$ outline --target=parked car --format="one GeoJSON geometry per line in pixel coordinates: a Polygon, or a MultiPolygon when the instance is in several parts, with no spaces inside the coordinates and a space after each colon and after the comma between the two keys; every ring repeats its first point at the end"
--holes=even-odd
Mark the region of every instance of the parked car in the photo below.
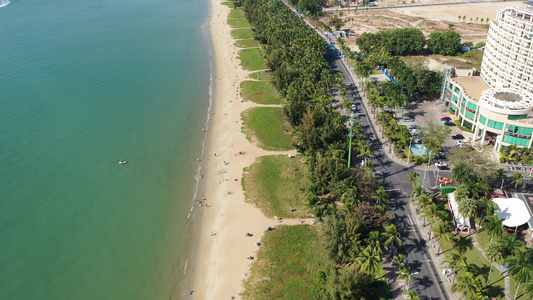
{"type": "Polygon", "coordinates": [[[356,110],[357,106],[354,104],[351,105],[352,110],[356,110]]]}
{"type": "Polygon", "coordinates": [[[441,161],[442,162],[437,162],[436,161],[435,166],[441,170],[446,170],[448,169],[448,165],[447,162],[441,161]]]}
{"type": "Polygon", "coordinates": [[[406,116],[405,115],[402,119],[402,121],[407,122],[411,122],[415,121],[414,118],[406,116]]]}
{"type": "Polygon", "coordinates": [[[448,184],[452,184],[453,182],[453,180],[448,178],[443,177],[439,177],[439,183],[446,185],[448,184]]]}
{"type": "Polygon", "coordinates": [[[357,113],[356,116],[359,117],[363,117],[367,115],[364,113],[357,113]]]}
{"type": "Polygon", "coordinates": [[[444,117],[442,118],[441,119],[441,120],[443,123],[448,122],[453,120],[449,117],[444,117]]]}
{"type": "Polygon", "coordinates": [[[452,139],[457,140],[461,140],[465,138],[462,134],[455,134],[457,135],[452,135],[452,139]]]}
{"type": "Polygon", "coordinates": [[[412,125],[407,129],[412,130],[419,129],[420,127],[419,126],[415,124],[416,125],[412,125]]]}
{"type": "Polygon", "coordinates": [[[456,142],[457,146],[461,147],[465,145],[468,145],[469,143],[468,141],[464,140],[459,140],[456,142]]]}

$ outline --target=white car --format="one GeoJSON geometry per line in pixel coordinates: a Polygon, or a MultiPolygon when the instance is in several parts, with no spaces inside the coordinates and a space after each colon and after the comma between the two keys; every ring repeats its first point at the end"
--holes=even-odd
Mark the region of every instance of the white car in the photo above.
{"type": "Polygon", "coordinates": [[[405,117],[402,118],[402,121],[407,122],[413,122],[415,121],[414,118],[405,116],[405,117]]]}
{"type": "Polygon", "coordinates": [[[460,148],[466,146],[464,145],[469,145],[469,142],[465,140],[460,140],[456,142],[456,145],[460,148]]]}

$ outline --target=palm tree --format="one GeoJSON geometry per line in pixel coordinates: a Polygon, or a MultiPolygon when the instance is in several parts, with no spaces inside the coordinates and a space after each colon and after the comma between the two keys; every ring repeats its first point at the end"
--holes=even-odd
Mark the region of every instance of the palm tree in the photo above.
{"type": "Polygon", "coordinates": [[[374,253],[380,256],[381,256],[382,252],[382,247],[384,246],[382,243],[382,238],[383,238],[380,232],[378,231],[371,231],[369,234],[368,238],[366,240],[368,244],[367,247],[369,249],[374,253]]]}
{"type": "Polygon", "coordinates": [[[525,282],[522,287],[523,288],[522,291],[524,293],[523,296],[527,299],[533,299],[533,281],[529,282],[525,282]]]}
{"type": "Polygon", "coordinates": [[[464,22],[466,18],[466,16],[464,15],[462,16],[463,22],[464,22]]]}
{"type": "Polygon", "coordinates": [[[423,223],[424,228],[426,225],[426,218],[430,223],[434,221],[435,221],[438,215],[439,208],[437,204],[433,202],[431,202],[422,210],[423,218],[424,216],[423,223]]]}
{"type": "Polygon", "coordinates": [[[406,299],[413,300],[420,300],[420,298],[417,291],[415,290],[405,290],[401,292],[408,298],[406,299]]]}
{"type": "Polygon", "coordinates": [[[440,255],[441,246],[443,241],[451,241],[452,237],[450,233],[449,234],[449,229],[454,226],[449,221],[445,221],[443,222],[439,222],[434,224],[432,230],[434,238],[439,242],[439,246],[437,251],[437,255],[440,255]]]}
{"type": "Polygon", "coordinates": [[[466,259],[465,257],[458,252],[456,250],[445,255],[447,257],[442,261],[446,263],[447,263],[449,267],[453,268],[453,272],[454,276],[452,280],[452,285],[455,281],[455,279],[457,268],[465,267],[467,266],[466,259]]]}
{"type": "Polygon", "coordinates": [[[493,263],[497,260],[502,258],[502,250],[500,245],[496,243],[490,243],[487,247],[485,253],[491,265],[490,268],[487,280],[487,281],[485,285],[486,287],[490,281],[491,272],[492,272],[493,263]]]}
{"type": "Polygon", "coordinates": [[[491,198],[483,197],[480,198],[480,199],[476,201],[477,205],[478,215],[480,219],[479,226],[481,229],[482,221],[483,220],[484,220],[486,216],[491,215],[493,214],[497,207],[497,204],[493,202],[491,198]]]}
{"type": "Polygon", "coordinates": [[[483,285],[479,276],[476,276],[471,272],[466,271],[463,275],[459,276],[459,280],[452,285],[452,292],[459,292],[468,299],[484,299],[483,295],[484,289],[483,285]]]}
{"type": "Polygon", "coordinates": [[[394,224],[390,224],[390,225],[385,226],[385,233],[383,234],[385,238],[383,242],[384,246],[388,248],[388,245],[392,245],[392,249],[395,249],[395,245],[397,246],[401,246],[402,242],[400,233],[398,229],[394,224]]]}
{"type": "Polygon", "coordinates": [[[378,270],[379,270],[381,263],[381,259],[379,255],[375,253],[374,253],[371,249],[367,248],[361,252],[359,257],[356,258],[356,262],[360,265],[360,270],[370,275],[376,274],[374,273],[378,270]]]}
{"type": "Polygon", "coordinates": [[[420,182],[420,178],[419,180],[420,175],[415,171],[412,171],[414,172],[408,174],[408,179],[403,182],[411,182],[413,185],[413,187],[420,182]]]}
{"type": "Polygon", "coordinates": [[[486,222],[484,227],[490,237],[490,242],[494,237],[498,237],[504,234],[506,231],[502,224],[503,220],[498,217],[497,215],[493,215],[493,216],[486,217],[486,222]]]}
{"type": "Polygon", "coordinates": [[[517,249],[522,246],[523,246],[523,242],[522,241],[518,239],[518,237],[515,232],[515,234],[502,236],[498,241],[499,246],[500,245],[504,259],[503,265],[505,265],[505,263],[509,255],[510,255],[517,249]]]}
{"type": "Polygon", "coordinates": [[[505,181],[506,176],[505,175],[505,171],[501,168],[494,170],[494,176],[499,179],[501,180],[500,189],[502,189],[505,181]]]}
{"type": "Polygon", "coordinates": [[[399,269],[405,268],[406,267],[405,260],[405,255],[403,254],[399,254],[393,257],[393,265],[398,266],[399,269]]]}
{"type": "Polygon", "coordinates": [[[389,203],[390,203],[388,194],[383,187],[384,186],[380,186],[377,190],[374,191],[374,195],[372,197],[375,201],[376,199],[376,204],[380,205],[382,201],[383,202],[388,204],[389,203]]]}
{"type": "Polygon", "coordinates": [[[514,185],[515,189],[515,193],[517,190],[518,186],[521,186],[523,190],[524,187],[525,189],[526,183],[525,185],[524,179],[522,174],[517,172],[518,173],[514,173],[512,179],[511,184],[514,185]]]}
{"type": "Polygon", "coordinates": [[[518,285],[515,292],[514,299],[516,299],[520,286],[521,282],[530,282],[533,278],[533,250],[521,251],[520,249],[516,249],[514,258],[509,259],[509,274],[513,276],[518,281],[518,285]]]}
{"type": "Polygon", "coordinates": [[[481,18],[480,21],[481,24],[485,23],[484,22],[484,18],[481,18]]]}
{"type": "Polygon", "coordinates": [[[460,23],[462,16],[461,17],[459,14],[458,19],[460,23]]]}
{"type": "Polygon", "coordinates": [[[413,190],[411,194],[411,201],[413,201],[413,199],[418,197],[422,195],[424,191],[424,187],[420,185],[416,184],[414,185],[413,186],[413,190]]]}
{"type": "Polygon", "coordinates": [[[455,166],[454,167],[452,171],[452,178],[459,182],[465,182],[469,180],[470,178],[470,173],[467,167],[464,163],[462,163],[455,166]]]}
{"type": "MultiPolygon", "coordinates": [[[[470,218],[475,216],[477,207],[477,203],[472,199],[467,198],[460,201],[459,202],[459,211],[464,218],[468,218],[470,221],[470,218]]],[[[471,224],[471,221],[466,223],[471,224]]]]}

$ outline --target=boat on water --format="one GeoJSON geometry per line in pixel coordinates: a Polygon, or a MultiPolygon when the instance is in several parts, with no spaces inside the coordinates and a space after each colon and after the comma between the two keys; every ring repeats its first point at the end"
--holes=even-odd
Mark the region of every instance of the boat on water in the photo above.
{"type": "Polygon", "coordinates": [[[120,160],[119,163],[120,164],[125,164],[128,162],[124,160],[120,160]]]}

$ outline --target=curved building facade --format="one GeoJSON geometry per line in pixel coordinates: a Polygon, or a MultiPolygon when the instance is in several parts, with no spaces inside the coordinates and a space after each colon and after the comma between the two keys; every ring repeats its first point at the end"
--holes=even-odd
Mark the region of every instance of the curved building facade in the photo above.
{"type": "Polygon", "coordinates": [[[474,140],[482,144],[492,144],[497,151],[501,151],[505,146],[512,145],[527,147],[533,147],[533,14],[533,8],[528,2],[528,7],[508,8],[498,11],[496,19],[490,24],[481,67],[480,76],[462,76],[450,78],[444,98],[449,102],[449,106],[462,126],[474,132],[474,140]]]}
{"type": "Polygon", "coordinates": [[[521,8],[509,8],[498,11],[496,19],[492,21],[489,28],[485,50],[481,67],[481,76],[489,87],[496,88],[511,88],[524,90],[533,93],[533,45],[532,41],[533,35],[533,7],[530,6],[521,8]]]}

